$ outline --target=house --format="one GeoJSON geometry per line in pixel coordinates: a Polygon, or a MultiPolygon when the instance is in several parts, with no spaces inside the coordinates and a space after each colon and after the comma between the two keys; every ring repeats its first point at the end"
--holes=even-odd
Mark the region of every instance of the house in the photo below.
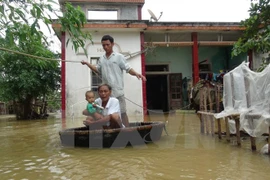
{"type": "Polygon", "coordinates": [[[144,115],[151,111],[164,112],[183,108],[187,104],[186,83],[189,79],[195,84],[200,78],[204,78],[209,73],[218,73],[222,70],[227,71],[235,67],[243,61],[249,60],[251,63],[253,59],[252,52],[231,58],[231,53],[233,45],[241,35],[243,28],[239,23],[231,22],[226,23],[216,22],[159,22],[147,20],[142,20],[142,15],[141,11],[144,4],[145,0],[59,0],[60,4],[67,2],[71,3],[75,6],[80,6],[87,16],[95,11],[107,11],[114,12],[118,20],[99,20],[88,18],[88,23],[84,26],[85,30],[91,32],[93,37],[93,44],[88,41],[86,47],[88,54],[87,58],[82,50],[77,53],[75,53],[71,46],[65,46],[68,39],[68,34],[64,32],[60,32],[61,24],[54,23],[52,27],[58,34],[62,43],[62,59],[68,60],[79,61],[76,63],[62,62],[62,108],[63,116],[79,117],[86,104],[84,96],[85,91],[91,89],[96,89],[100,81],[99,77],[84,66],[79,63],[82,60],[87,60],[93,64],[97,63],[98,59],[104,52],[102,48],[100,40],[103,35],[108,34],[112,35],[115,40],[114,51],[122,53],[127,56],[127,60],[136,71],[141,73],[147,77],[147,82],[142,82],[133,76],[125,75],[125,93],[127,100],[127,114],[135,121],[142,120],[144,115]]]}

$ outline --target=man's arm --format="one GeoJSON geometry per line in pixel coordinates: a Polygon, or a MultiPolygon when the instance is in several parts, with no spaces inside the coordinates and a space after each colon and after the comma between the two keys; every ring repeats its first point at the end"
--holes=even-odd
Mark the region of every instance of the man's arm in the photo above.
{"type": "Polygon", "coordinates": [[[135,76],[139,79],[142,79],[143,81],[147,81],[146,80],[145,76],[142,75],[138,73],[132,68],[131,68],[128,73],[131,75],[135,76]]]}
{"type": "Polygon", "coordinates": [[[141,80],[146,81],[146,78],[142,75],[138,73],[132,68],[131,67],[129,63],[127,61],[124,56],[120,54],[121,58],[120,59],[120,63],[119,65],[122,70],[126,70],[126,73],[127,71],[130,75],[135,76],[139,79],[143,79],[141,80]]]}
{"type": "Polygon", "coordinates": [[[88,62],[83,60],[82,62],[81,60],[81,64],[86,65],[93,71],[97,73],[99,73],[96,67],[96,66],[93,65],[88,62]]]}

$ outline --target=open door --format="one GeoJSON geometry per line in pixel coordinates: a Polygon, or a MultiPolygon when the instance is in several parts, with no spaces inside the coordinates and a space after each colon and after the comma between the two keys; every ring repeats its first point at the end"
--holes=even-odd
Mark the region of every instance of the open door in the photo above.
{"type": "Polygon", "coordinates": [[[168,75],[163,75],[157,74],[159,75],[148,75],[146,76],[147,80],[146,86],[147,94],[147,109],[151,110],[154,112],[161,112],[159,111],[167,112],[169,111],[168,94],[168,75]]]}
{"type": "Polygon", "coordinates": [[[182,73],[172,73],[170,74],[169,75],[169,96],[170,106],[170,110],[174,110],[181,109],[182,107],[182,73]]]}

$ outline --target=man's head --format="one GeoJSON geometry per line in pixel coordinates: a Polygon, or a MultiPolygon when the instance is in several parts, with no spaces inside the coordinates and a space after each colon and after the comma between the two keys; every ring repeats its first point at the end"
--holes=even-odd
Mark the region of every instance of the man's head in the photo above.
{"type": "Polygon", "coordinates": [[[111,54],[113,51],[114,40],[113,37],[112,37],[109,35],[104,35],[101,40],[102,45],[104,50],[105,50],[106,54],[111,54]]]}

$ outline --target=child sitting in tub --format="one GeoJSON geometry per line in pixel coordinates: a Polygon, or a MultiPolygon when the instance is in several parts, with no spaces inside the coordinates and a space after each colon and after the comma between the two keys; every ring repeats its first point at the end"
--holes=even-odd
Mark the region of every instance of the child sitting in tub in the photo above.
{"type": "Polygon", "coordinates": [[[103,107],[102,107],[95,103],[95,95],[94,91],[93,91],[90,90],[85,93],[85,97],[88,102],[87,106],[86,108],[90,116],[88,116],[86,120],[90,120],[91,121],[101,119],[103,117],[102,113],[103,107]]]}

